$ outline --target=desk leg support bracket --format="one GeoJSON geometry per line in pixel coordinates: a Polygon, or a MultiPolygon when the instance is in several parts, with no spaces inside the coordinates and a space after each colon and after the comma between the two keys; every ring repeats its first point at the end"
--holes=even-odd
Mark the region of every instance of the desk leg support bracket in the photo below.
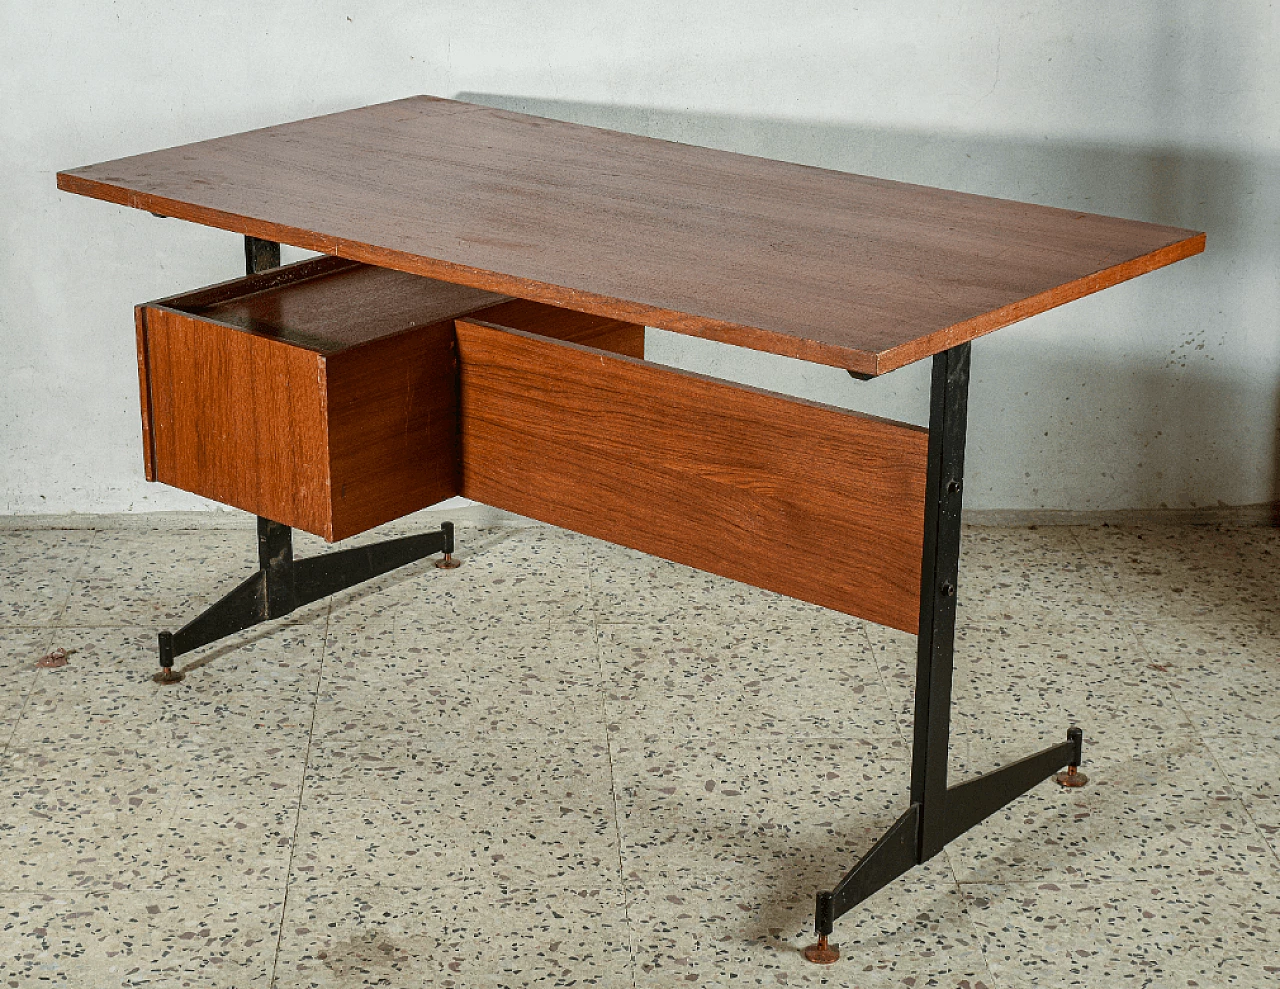
{"type": "Polygon", "coordinates": [[[184,675],[173,668],[176,657],[263,622],[288,615],[301,607],[438,552],[444,555],[437,565],[454,566],[454,524],[445,521],[438,531],[360,546],[299,560],[293,558],[291,528],[261,517],[258,521],[259,570],[179,631],[159,633],[160,671],[154,680],[167,684],[179,682],[184,675]]]}
{"type": "Polygon", "coordinates": [[[833,890],[817,893],[815,924],[818,942],[803,950],[806,960],[827,965],[839,959],[839,949],[828,941],[836,919],[915,866],[929,860],[947,844],[1066,766],[1067,770],[1056,777],[1063,786],[1079,785],[1085,778],[1077,772],[1082,756],[1082,732],[1072,726],[1066,741],[977,778],[949,788],[947,778],[964,457],[967,422],[967,399],[970,370],[970,345],[965,343],[933,357],[917,658],[916,696],[909,807],[833,890]]]}
{"type": "Polygon", "coordinates": [[[839,948],[829,943],[835,920],[915,866],[928,860],[941,848],[1079,757],[1080,729],[1072,727],[1065,742],[946,790],[940,809],[930,806],[928,815],[922,805],[914,802],[832,891],[817,894],[815,926],[819,941],[803,950],[805,959],[826,965],[840,959],[839,948]]]}

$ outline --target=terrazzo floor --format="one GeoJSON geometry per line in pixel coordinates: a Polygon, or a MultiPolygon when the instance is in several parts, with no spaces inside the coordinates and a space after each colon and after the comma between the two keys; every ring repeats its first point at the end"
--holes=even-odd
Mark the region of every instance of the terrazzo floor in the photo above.
{"type": "MultiPolygon", "coordinates": [[[[1280,529],[1215,527],[968,529],[964,537],[952,759],[953,782],[1058,741],[1069,723],[1084,727],[1089,786],[1072,792],[1044,783],[837,922],[844,959],[829,969],[805,964],[814,890],[830,887],[906,805],[914,638],[558,530],[517,524],[459,528],[460,570],[417,564],[188,657],[184,683],[165,689],[151,682],[155,630],[179,624],[253,567],[251,531],[197,527],[149,531],[103,519],[98,529],[0,529],[0,986],[391,987],[793,985],[880,987],[1259,987],[1280,985],[1280,529]],[[35,660],[56,646],[76,650],[62,669],[35,669],[35,660]]],[[[299,556],[324,549],[300,538],[299,556]]]]}

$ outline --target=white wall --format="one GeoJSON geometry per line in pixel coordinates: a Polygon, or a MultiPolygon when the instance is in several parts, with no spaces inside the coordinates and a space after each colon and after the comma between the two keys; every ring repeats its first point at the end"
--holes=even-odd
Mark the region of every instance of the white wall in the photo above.
{"type": "MultiPolygon", "coordinates": [[[[142,480],[131,305],[234,275],[243,265],[238,237],[56,192],[56,170],[415,93],[454,96],[696,143],[918,182],[1208,230],[1208,254],[1007,329],[975,344],[968,505],[978,508],[1085,510],[1251,504],[1276,498],[1280,204],[1280,12],[1264,0],[1155,0],[1125,3],[1016,0],[771,3],[607,2],[349,2],[278,0],[267,4],[0,0],[0,513],[173,510],[205,503],[142,480]]],[[[654,333],[654,355],[775,389],[919,420],[925,405],[923,366],[864,385],[840,372],[654,333]]]]}

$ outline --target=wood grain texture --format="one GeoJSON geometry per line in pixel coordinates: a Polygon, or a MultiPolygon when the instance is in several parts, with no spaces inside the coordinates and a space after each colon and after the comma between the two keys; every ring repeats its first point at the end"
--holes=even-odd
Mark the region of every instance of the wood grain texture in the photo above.
{"type": "Polygon", "coordinates": [[[934,189],[693,147],[430,97],[416,97],[62,172],[57,183],[65,190],[242,233],[500,293],[845,368],[877,375],[1203,250],[1203,233],[934,189]]]}
{"type": "Polygon", "coordinates": [[[391,334],[452,319],[458,315],[506,301],[501,295],[336,258],[317,258],[202,289],[162,303],[210,321],[300,346],[328,356],[391,334]]]}
{"type": "Polygon", "coordinates": [[[456,352],[453,321],[448,320],[348,349],[324,358],[328,437],[328,467],[331,484],[332,524],[326,539],[342,539],[452,497],[461,491],[456,352]]]}
{"type": "Polygon", "coordinates": [[[155,477],[159,481],[327,538],[331,531],[327,436],[322,358],[315,353],[281,342],[223,328],[215,328],[188,315],[157,307],[142,307],[141,318],[145,321],[155,477]]]}
{"type": "Polygon", "coordinates": [[[471,316],[457,323],[461,386],[463,494],[475,500],[906,631],[917,629],[928,432],[921,429],[713,380],[589,348],[475,322],[471,316]]]}
{"type": "Polygon", "coordinates": [[[139,379],[140,404],[145,475],[147,480],[153,482],[157,480],[156,474],[154,440],[152,433],[152,414],[150,394],[150,373],[148,365],[149,348],[147,338],[146,323],[143,307],[135,307],[135,321],[136,343],[139,379]]]}

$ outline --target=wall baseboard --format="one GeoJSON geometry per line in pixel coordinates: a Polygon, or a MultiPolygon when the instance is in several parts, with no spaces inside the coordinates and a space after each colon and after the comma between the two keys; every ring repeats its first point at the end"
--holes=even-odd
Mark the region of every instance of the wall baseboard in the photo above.
{"type": "MultiPolygon", "coordinates": [[[[1141,526],[1186,525],[1280,526],[1280,501],[1247,505],[1173,509],[1132,509],[1089,511],[1034,509],[989,509],[964,511],[965,524],[983,527],[1025,528],[1033,526],[1141,526]]],[[[113,529],[219,529],[252,531],[255,527],[254,515],[234,510],[44,515],[0,515],[0,530],[113,529]]],[[[427,509],[406,518],[422,520],[423,528],[436,526],[440,520],[449,519],[460,525],[478,526],[539,524],[520,516],[475,503],[467,505],[427,509]]],[[[407,522],[403,519],[391,524],[402,526],[407,522]]]]}

